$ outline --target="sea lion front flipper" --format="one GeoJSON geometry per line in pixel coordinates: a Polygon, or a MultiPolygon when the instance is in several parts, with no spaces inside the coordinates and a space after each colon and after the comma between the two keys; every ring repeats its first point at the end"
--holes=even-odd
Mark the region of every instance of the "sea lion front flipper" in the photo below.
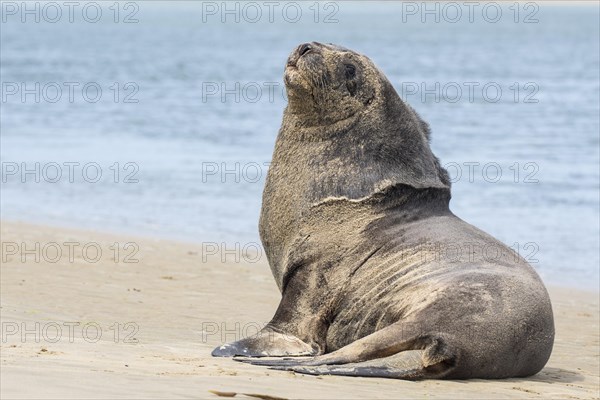
{"type": "Polygon", "coordinates": [[[273,357],[296,356],[309,356],[315,354],[315,350],[303,341],[292,335],[279,333],[267,328],[265,328],[255,335],[235,342],[225,344],[213,349],[212,356],[219,357],[246,356],[244,357],[273,357]]]}
{"type": "Polygon", "coordinates": [[[218,347],[212,352],[212,356],[229,357],[235,356],[258,357],[313,356],[324,352],[327,324],[326,313],[328,309],[322,310],[325,294],[313,297],[306,296],[306,292],[318,293],[326,291],[327,287],[316,277],[319,265],[312,265],[302,268],[292,268],[293,272],[284,288],[281,301],[273,318],[258,334],[218,347]]]}

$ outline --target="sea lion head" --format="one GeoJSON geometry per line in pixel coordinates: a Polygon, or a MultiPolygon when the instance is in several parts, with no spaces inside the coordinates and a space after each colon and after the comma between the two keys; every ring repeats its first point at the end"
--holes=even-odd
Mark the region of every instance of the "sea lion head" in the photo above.
{"type": "MultiPolygon", "coordinates": [[[[448,175],[432,152],[429,145],[430,130],[428,125],[413,108],[402,100],[388,79],[368,57],[338,45],[311,42],[299,45],[290,55],[286,64],[284,78],[288,99],[281,131],[281,140],[304,141],[320,141],[336,138],[338,146],[323,146],[320,153],[324,160],[347,160],[335,169],[336,173],[330,185],[318,181],[319,189],[315,195],[344,196],[351,198],[365,197],[384,187],[395,184],[404,184],[418,188],[451,188],[448,175]],[[359,166],[362,171],[375,171],[366,173],[359,180],[353,173],[359,166]],[[337,188],[329,193],[328,186],[337,188]],[[347,182],[343,170],[347,170],[347,182]]],[[[316,153],[311,156],[316,161],[316,153]]]]}
{"type": "Polygon", "coordinates": [[[312,42],[299,45],[290,55],[287,61],[284,77],[288,98],[288,113],[301,114],[304,122],[308,125],[329,125],[351,117],[368,107],[376,97],[379,88],[377,84],[383,76],[369,58],[353,51],[337,45],[312,42]]]}

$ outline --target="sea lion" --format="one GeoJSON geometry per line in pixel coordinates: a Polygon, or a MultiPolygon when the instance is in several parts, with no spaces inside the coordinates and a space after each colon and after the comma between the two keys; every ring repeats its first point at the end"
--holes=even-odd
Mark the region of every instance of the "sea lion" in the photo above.
{"type": "Polygon", "coordinates": [[[261,239],[282,298],[273,320],[257,335],[215,348],[213,356],[247,356],[237,360],[305,373],[409,379],[439,378],[450,379],[524,377],[540,372],[550,356],[554,338],[553,314],[548,294],[536,272],[524,259],[496,239],[458,218],[448,209],[451,195],[449,177],[429,147],[430,128],[411,107],[403,102],[382,72],[365,56],[339,46],[313,42],[300,45],[289,57],[284,76],[289,101],[284,113],[264,191],[260,223],[261,239]],[[280,357],[257,360],[251,357],[280,357]]]}

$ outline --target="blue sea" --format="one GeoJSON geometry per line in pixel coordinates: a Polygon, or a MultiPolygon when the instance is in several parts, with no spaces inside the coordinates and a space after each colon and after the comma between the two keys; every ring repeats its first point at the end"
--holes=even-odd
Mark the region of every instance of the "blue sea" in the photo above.
{"type": "Polygon", "coordinates": [[[258,243],[258,219],[264,180],[286,102],[282,79],[286,57],[298,44],[309,41],[337,43],[369,56],[391,80],[400,95],[432,125],[432,148],[453,177],[452,212],[520,251],[547,282],[598,290],[600,258],[599,173],[600,122],[599,87],[599,5],[556,5],[544,2],[479,3],[471,9],[462,3],[369,2],[368,6],[355,2],[124,2],[77,2],[70,9],[62,2],[2,2],[0,31],[0,76],[2,91],[0,114],[2,178],[0,218],[200,242],[258,243]]]}

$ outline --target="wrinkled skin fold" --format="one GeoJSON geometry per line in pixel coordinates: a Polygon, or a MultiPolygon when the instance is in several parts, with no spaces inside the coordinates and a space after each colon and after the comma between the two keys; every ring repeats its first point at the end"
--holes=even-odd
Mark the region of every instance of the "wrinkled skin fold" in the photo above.
{"type": "Polygon", "coordinates": [[[551,354],[554,338],[553,314],[548,294],[536,272],[525,260],[502,243],[454,215],[449,208],[451,193],[448,175],[429,148],[429,126],[400,98],[387,79],[367,57],[342,47],[311,42],[298,46],[288,58],[284,77],[289,101],[283,117],[263,195],[260,232],[271,270],[283,297],[273,318],[259,334],[215,348],[213,356],[241,356],[235,360],[302,373],[410,379],[504,378],[529,376],[541,370],[551,354]]]}

